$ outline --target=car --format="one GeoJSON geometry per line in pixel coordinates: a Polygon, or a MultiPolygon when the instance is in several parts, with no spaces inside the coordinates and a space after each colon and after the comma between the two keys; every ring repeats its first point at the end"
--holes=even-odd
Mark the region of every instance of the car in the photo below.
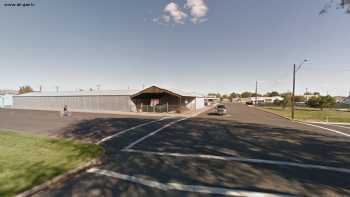
{"type": "Polygon", "coordinates": [[[225,115],[227,111],[226,107],[224,106],[226,105],[221,104],[217,106],[216,107],[216,113],[219,115],[225,115]]]}

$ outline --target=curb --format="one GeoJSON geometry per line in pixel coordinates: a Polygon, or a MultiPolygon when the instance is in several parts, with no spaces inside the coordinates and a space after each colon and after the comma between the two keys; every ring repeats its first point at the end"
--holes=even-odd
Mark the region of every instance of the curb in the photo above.
{"type": "Polygon", "coordinates": [[[259,110],[265,112],[272,114],[273,114],[282,118],[287,119],[294,122],[303,122],[307,123],[322,124],[337,125],[337,124],[344,125],[350,125],[350,123],[342,122],[330,122],[322,121],[324,122],[320,121],[315,121],[309,120],[311,121],[305,120],[293,119],[280,115],[276,113],[271,112],[257,107],[254,107],[254,108],[259,110]]]}
{"type": "Polygon", "coordinates": [[[92,167],[94,167],[102,164],[102,162],[104,158],[104,152],[102,152],[102,155],[97,158],[92,160],[87,163],[83,164],[80,166],[63,174],[56,177],[30,189],[16,195],[15,197],[29,197],[35,194],[45,190],[49,189],[55,185],[62,182],[66,181],[71,178],[72,178],[78,174],[92,167]]]}
{"type": "Polygon", "coordinates": [[[305,122],[317,124],[321,124],[336,125],[345,125],[350,126],[350,123],[344,122],[327,122],[313,121],[305,121],[305,122]]]}
{"type": "Polygon", "coordinates": [[[293,120],[290,118],[283,116],[279,114],[275,113],[262,109],[258,107],[253,107],[253,108],[261,111],[264,112],[275,115],[276,116],[289,120],[294,122],[296,120],[293,120]]]}

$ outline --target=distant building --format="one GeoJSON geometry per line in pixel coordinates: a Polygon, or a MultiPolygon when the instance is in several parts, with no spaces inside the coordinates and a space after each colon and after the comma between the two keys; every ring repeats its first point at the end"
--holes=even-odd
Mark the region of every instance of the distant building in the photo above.
{"type": "Polygon", "coordinates": [[[136,90],[114,90],[106,91],[102,90],[90,91],[62,92],[33,92],[14,96],[14,108],[62,111],[65,105],[67,105],[69,111],[106,112],[120,111],[127,112],[168,112],[177,111],[180,109],[196,110],[204,107],[204,96],[196,93],[180,91],[181,90],[170,90],[164,89],[154,86],[153,86],[140,91],[136,90]]]}
{"type": "Polygon", "coordinates": [[[275,102],[276,101],[282,101],[283,99],[283,97],[279,96],[275,96],[271,97],[252,97],[250,98],[253,103],[264,104],[270,104],[275,102]]]}
{"type": "Polygon", "coordinates": [[[251,103],[255,104],[257,99],[257,103],[260,104],[271,104],[275,102],[276,101],[282,101],[283,99],[283,97],[279,96],[274,96],[272,97],[258,97],[240,98],[239,97],[238,102],[243,103],[251,102],[251,103]]]}
{"type": "Polygon", "coordinates": [[[350,105],[350,96],[346,98],[343,100],[343,103],[350,105]]]}
{"type": "Polygon", "coordinates": [[[13,104],[13,95],[9,94],[4,94],[6,95],[0,95],[0,108],[11,107],[13,104]]]}
{"type": "Polygon", "coordinates": [[[336,96],[334,97],[336,101],[336,103],[343,103],[346,98],[347,97],[341,96],[336,96]]]}
{"type": "Polygon", "coordinates": [[[18,93],[18,91],[14,90],[10,90],[0,89],[0,95],[7,95],[5,94],[12,95],[17,95],[18,93]]]}
{"type": "Polygon", "coordinates": [[[211,105],[217,103],[219,103],[221,99],[217,97],[212,95],[207,95],[209,96],[204,97],[205,104],[207,105],[211,105]]]}
{"type": "Polygon", "coordinates": [[[314,97],[318,97],[321,95],[317,92],[305,92],[303,96],[304,96],[306,102],[307,101],[311,98],[314,97]]]}

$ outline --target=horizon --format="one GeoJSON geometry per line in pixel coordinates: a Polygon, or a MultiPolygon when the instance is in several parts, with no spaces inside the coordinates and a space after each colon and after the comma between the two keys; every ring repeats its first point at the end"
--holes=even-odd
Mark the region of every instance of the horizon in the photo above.
{"type": "Polygon", "coordinates": [[[169,1],[157,0],[141,2],[135,0],[127,1],[111,1],[95,4],[90,1],[45,1],[33,0],[35,6],[23,8],[11,8],[0,5],[0,23],[2,30],[0,53],[0,64],[1,70],[0,89],[17,89],[21,86],[29,85],[36,90],[42,85],[43,91],[55,91],[57,85],[61,91],[94,88],[99,84],[102,89],[140,89],[154,85],[165,88],[178,89],[191,92],[228,94],[234,92],[255,91],[255,81],[259,81],[259,94],[273,91],[286,92],[292,90],[292,66],[299,63],[304,59],[310,59],[297,74],[296,94],[303,94],[306,89],[336,96],[348,96],[350,89],[350,66],[348,62],[348,46],[350,46],[350,36],[342,36],[350,33],[350,15],[336,9],[329,10],[326,14],[318,15],[328,0],[289,1],[267,0],[263,2],[258,0],[236,1],[225,0],[221,1],[204,0],[200,5],[193,5],[184,0],[169,1]]]}

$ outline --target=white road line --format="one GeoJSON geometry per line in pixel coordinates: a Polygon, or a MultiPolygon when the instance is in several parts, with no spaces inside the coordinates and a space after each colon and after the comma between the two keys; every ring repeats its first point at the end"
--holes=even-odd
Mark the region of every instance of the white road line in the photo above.
{"type": "Polygon", "coordinates": [[[96,168],[92,168],[86,171],[89,173],[92,173],[106,176],[127,181],[143,185],[150,187],[159,189],[165,191],[174,190],[181,191],[198,193],[213,194],[220,195],[235,196],[258,197],[292,197],[292,195],[277,194],[257,192],[243,190],[235,189],[230,189],[218,187],[211,187],[196,185],[186,185],[178,183],[172,182],[174,183],[163,183],[155,181],[148,180],[143,178],[139,178],[135,176],[126,175],[111,171],[104,170],[96,168]]]}
{"type": "Polygon", "coordinates": [[[342,168],[327,166],[319,165],[307,164],[299,163],[284,161],[269,160],[259,159],[253,159],[237,157],[221,156],[210,155],[200,154],[184,154],[180,153],[158,152],[146,151],[131,149],[125,150],[127,152],[133,152],[152,155],[166,156],[181,157],[197,158],[206,159],[211,159],[229,161],[234,161],[250,163],[268,164],[275,165],[288,166],[304,168],[323,170],[339,172],[346,173],[350,173],[350,169],[342,168]]]}
{"type": "Polygon", "coordinates": [[[331,124],[324,124],[326,125],[335,126],[336,127],[348,129],[350,130],[350,127],[342,126],[343,125],[331,124]]]}
{"type": "Polygon", "coordinates": [[[137,144],[150,137],[163,130],[168,127],[172,126],[172,125],[184,120],[191,118],[192,117],[187,117],[185,118],[184,118],[171,122],[156,130],[141,138],[135,141],[122,149],[122,151],[125,151],[131,148],[137,144]]]}
{"type": "Polygon", "coordinates": [[[164,120],[169,118],[171,117],[164,117],[162,118],[157,120],[151,121],[137,125],[133,127],[126,129],[115,134],[104,138],[96,143],[96,144],[100,144],[113,138],[123,134],[131,130],[133,130],[150,124],[164,120]]]}
{"type": "Polygon", "coordinates": [[[295,122],[306,125],[314,127],[319,128],[333,132],[339,134],[349,137],[350,137],[350,134],[348,134],[332,129],[331,129],[317,125],[315,125],[313,124],[300,121],[293,121],[295,122]]]}

